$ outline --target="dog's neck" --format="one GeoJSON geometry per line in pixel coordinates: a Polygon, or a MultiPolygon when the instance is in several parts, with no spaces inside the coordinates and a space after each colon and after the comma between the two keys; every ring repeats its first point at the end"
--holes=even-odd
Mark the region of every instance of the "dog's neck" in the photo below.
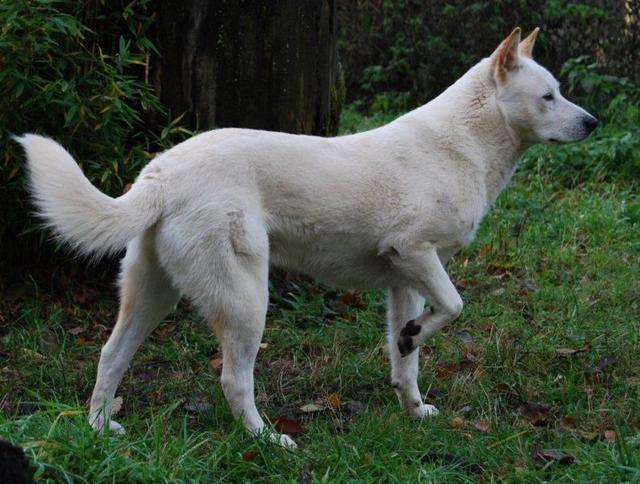
{"type": "MultiPolygon", "coordinates": [[[[484,59],[433,101],[418,109],[416,113],[426,121],[433,118],[437,111],[438,130],[444,131],[442,141],[448,150],[455,150],[457,157],[466,159],[473,163],[480,163],[479,169],[484,176],[488,206],[492,204],[509,181],[520,158],[528,147],[509,126],[498,105],[496,97],[496,86],[491,74],[490,59],[484,59]]],[[[433,130],[433,124],[428,129],[433,130]]]]}

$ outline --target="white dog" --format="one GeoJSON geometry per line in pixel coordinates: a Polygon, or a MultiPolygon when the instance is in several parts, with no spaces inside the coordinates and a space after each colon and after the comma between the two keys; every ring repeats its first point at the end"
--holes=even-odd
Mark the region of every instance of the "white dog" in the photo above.
{"type": "MultiPolygon", "coordinates": [[[[510,178],[522,153],[534,143],[558,144],[582,140],[596,127],[597,119],[561,96],[556,79],[530,56],[539,29],[520,43],[520,28],[515,29],[489,58],[482,60],[436,99],[381,128],[344,137],[326,138],[241,129],[220,129],[196,136],[159,155],[143,169],[130,191],[114,200],[92,187],[68,152],[52,140],[29,134],[18,139],[26,151],[32,191],[40,214],[57,234],[85,253],[107,253],[127,249],[122,263],[120,312],[113,332],[102,350],[90,410],[90,422],[97,430],[107,425],[116,432],[124,429],[110,418],[110,407],[117,387],[136,349],[183,296],[191,299],[220,340],[223,357],[221,384],[232,411],[254,435],[266,429],[254,401],[253,369],[268,310],[268,264],[308,274],[338,286],[387,288],[389,292],[388,328],[392,386],[409,414],[419,418],[438,413],[435,407],[423,403],[417,383],[419,365],[417,347],[461,313],[463,302],[444,269],[447,259],[472,240],[480,222],[510,178]],[[432,307],[425,311],[425,299],[432,307]]],[[[288,436],[271,434],[284,446],[296,446],[288,436]]]]}

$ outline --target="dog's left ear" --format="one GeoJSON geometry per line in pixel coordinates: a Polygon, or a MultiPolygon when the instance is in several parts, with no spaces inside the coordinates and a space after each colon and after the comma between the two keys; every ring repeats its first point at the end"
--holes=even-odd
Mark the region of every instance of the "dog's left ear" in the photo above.
{"type": "Polygon", "coordinates": [[[497,80],[502,83],[507,82],[508,72],[518,67],[519,61],[518,47],[521,37],[521,31],[520,27],[516,27],[506,39],[504,39],[497,49],[491,56],[494,73],[497,80]]]}
{"type": "Polygon", "coordinates": [[[532,58],[532,54],[535,44],[540,28],[536,27],[525,39],[520,42],[518,49],[520,55],[527,57],[532,58]]]}

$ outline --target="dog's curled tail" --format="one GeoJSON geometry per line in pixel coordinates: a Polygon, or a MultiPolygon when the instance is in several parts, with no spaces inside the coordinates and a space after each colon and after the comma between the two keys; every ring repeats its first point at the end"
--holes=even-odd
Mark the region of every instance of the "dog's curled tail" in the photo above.
{"type": "Polygon", "coordinates": [[[82,253],[100,255],[116,252],[124,248],[128,242],[155,223],[163,210],[163,200],[160,182],[151,173],[138,179],[128,192],[118,198],[112,198],[102,193],[90,183],[70,154],[61,146],[51,139],[32,134],[13,138],[25,149],[29,176],[29,185],[38,213],[57,236],[68,242],[82,253]]]}

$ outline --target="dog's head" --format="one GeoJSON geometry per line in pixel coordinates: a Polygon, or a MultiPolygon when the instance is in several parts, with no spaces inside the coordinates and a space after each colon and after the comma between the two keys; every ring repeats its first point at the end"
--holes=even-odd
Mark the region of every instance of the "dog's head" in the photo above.
{"type": "Polygon", "coordinates": [[[558,144],[574,142],[584,139],[595,129],[598,120],[583,109],[564,98],[560,92],[558,82],[550,72],[533,60],[532,52],[539,29],[535,29],[528,37],[521,41],[521,28],[516,28],[500,45],[490,58],[492,74],[497,86],[497,103],[509,127],[527,144],[543,143],[548,144],[558,144]]]}

